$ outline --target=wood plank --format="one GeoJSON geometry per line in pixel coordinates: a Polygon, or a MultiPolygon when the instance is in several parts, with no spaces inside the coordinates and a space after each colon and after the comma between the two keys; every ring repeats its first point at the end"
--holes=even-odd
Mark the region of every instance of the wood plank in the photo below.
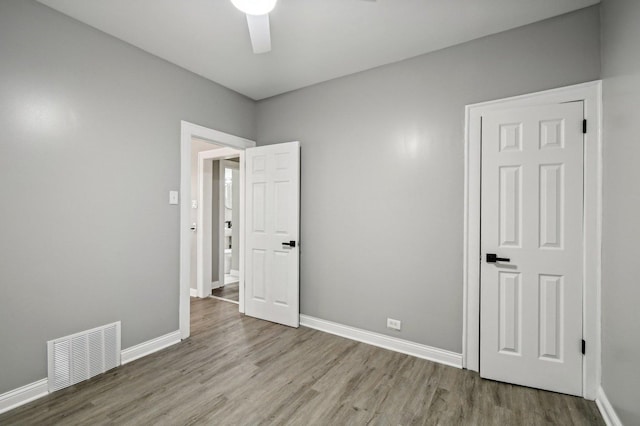
{"type": "Polygon", "coordinates": [[[230,300],[235,302],[239,302],[239,282],[234,282],[236,283],[229,284],[216,288],[212,290],[212,295],[220,298],[230,300]]]}
{"type": "Polygon", "coordinates": [[[485,380],[477,374],[371,346],[303,327],[295,329],[243,316],[237,312],[237,305],[213,299],[192,299],[192,337],[181,343],[1,415],[0,425],[79,424],[110,424],[127,425],[274,424],[471,425],[537,425],[546,424],[569,425],[604,425],[595,403],[580,398],[485,380]]]}

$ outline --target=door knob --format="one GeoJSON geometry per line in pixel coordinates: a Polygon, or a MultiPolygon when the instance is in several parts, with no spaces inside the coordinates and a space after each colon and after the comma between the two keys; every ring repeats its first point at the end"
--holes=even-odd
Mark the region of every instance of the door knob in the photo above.
{"type": "Polygon", "coordinates": [[[283,242],[282,245],[284,246],[288,246],[292,248],[295,248],[296,246],[296,242],[292,240],[292,241],[287,242],[283,242]]]}
{"type": "Polygon", "coordinates": [[[486,255],[486,261],[487,263],[506,262],[510,262],[510,260],[509,258],[505,258],[497,257],[497,255],[496,254],[488,253],[486,255]]]}

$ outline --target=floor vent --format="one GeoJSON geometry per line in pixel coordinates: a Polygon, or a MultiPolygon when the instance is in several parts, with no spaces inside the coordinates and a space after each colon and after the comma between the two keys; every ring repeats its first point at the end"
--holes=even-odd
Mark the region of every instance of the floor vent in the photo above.
{"type": "Polygon", "coordinates": [[[80,382],[107,371],[120,365],[120,354],[121,342],[120,338],[121,322],[110,324],[64,337],[52,340],[47,342],[48,354],[48,380],[49,392],[53,392],[80,382]]]}

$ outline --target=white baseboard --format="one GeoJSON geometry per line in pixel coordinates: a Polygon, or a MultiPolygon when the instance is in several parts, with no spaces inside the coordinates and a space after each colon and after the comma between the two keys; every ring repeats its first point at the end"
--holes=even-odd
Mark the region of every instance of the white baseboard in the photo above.
{"type": "Polygon", "coordinates": [[[613,407],[609,401],[602,387],[600,387],[597,392],[596,403],[601,414],[607,426],[623,426],[613,407]]]}
{"type": "Polygon", "coordinates": [[[48,379],[45,378],[5,393],[0,395],[0,413],[3,413],[19,406],[23,405],[48,394],[48,379]]]}
{"type": "Polygon", "coordinates": [[[158,351],[165,348],[180,342],[181,340],[181,335],[180,330],[178,330],[167,334],[131,347],[121,351],[121,364],[125,364],[158,351]]]}
{"type": "MultiPolygon", "coordinates": [[[[40,380],[5,393],[0,395],[0,414],[42,397],[48,395],[48,378],[40,380]]],[[[121,365],[125,364],[158,351],[181,341],[181,332],[178,330],[121,351],[121,365]]]]}
{"type": "Polygon", "coordinates": [[[198,293],[197,289],[191,288],[190,289],[190,297],[198,297],[198,293]]]}
{"type": "Polygon", "coordinates": [[[239,277],[239,270],[230,269],[230,275],[237,277],[239,277]]]}
{"type": "Polygon", "coordinates": [[[372,332],[305,315],[300,315],[300,325],[372,345],[398,352],[447,365],[458,368],[462,368],[462,355],[457,353],[416,343],[409,341],[372,332]]]}

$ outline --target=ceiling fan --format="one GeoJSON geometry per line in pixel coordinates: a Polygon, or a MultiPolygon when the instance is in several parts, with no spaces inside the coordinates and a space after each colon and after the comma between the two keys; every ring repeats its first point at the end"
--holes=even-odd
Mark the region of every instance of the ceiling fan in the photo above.
{"type": "Polygon", "coordinates": [[[277,0],[231,0],[232,4],[246,15],[253,51],[256,54],[265,53],[271,51],[271,43],[269,19],[269,14],[274,8],[277,0]]]}
{"type": "MultiPolygon", "coordinates": [[[[277,0],[231,0],[231,3],[238,9],[246,14],[250,37],[254,54],[265,53],[271,51],[271,42],[270,29],[269,14],[275,7],[277,0]]],[[[370,1],[377,1],[375,0],[367,0],[370,1]]]]}

